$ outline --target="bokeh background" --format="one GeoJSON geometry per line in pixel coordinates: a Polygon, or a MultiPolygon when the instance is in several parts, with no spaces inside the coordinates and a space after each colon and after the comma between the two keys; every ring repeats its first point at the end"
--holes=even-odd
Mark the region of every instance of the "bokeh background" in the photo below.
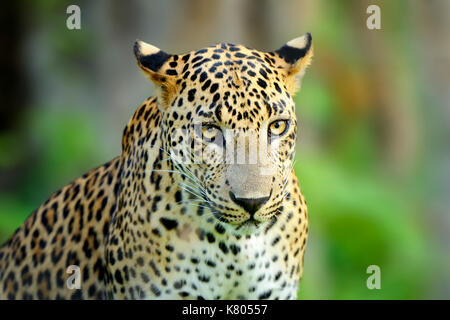
{"type": "Polygon", "coordinates": [[[0,105],[0,242],[4,242],[32,211],[52,193],[86,171],[107,161],[120,153],[122,129],[141,102],[152,94],[153,88],[136,66],[131,47],[137,37],[172,53],[182,53],[220,42],[242,43],[262,50],[275,50],[287,41],[310,31],[313,36],[315,56],[296,98],[300,130],[295,168],[309,206],[310,235],[299,299],[450,299],[450,121],[449,94],[450,74],[450,1],[403,1],[359,0],[355,1],[233,0],[108,1],[24,0],[2,2],[0,37],[1,96],[0,105]],[[81,7],[81,30],[68,30],[66,9],[72,3],[81,7]],[[381,30],[368,30],[366,7],[376,3],[381,9],[381,30]],[[369,290],[366,286],[368,265],[378,265],[381,269],[381,290],[369,290]]]}

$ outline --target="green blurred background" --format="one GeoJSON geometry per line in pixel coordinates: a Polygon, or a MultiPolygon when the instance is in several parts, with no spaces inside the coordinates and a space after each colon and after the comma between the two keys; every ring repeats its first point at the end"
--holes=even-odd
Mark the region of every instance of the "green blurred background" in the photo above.
{"type": "Polygon", "coordinates": [[[225,0],[161,1],[100,1],[30,0],[3,2],[1,13],[1,84],[0,135],[0,242],[4,242],[32,211],[53,192],[88,170],[109,160],[120,153],[122,129],[140,103],[152,94],[153,88],[136,67],[132,51],[134,40],[139,38],[172,53],[182,53],[219,42],[241,43],[263,50],[275,50],[287,41],[308,31],[312,33],[316,54],[296,98],[300,132],[297,147],[296,171],[309,207],[310,233],[299,297],[305,299],[450,299],[450,209],[450,110],[449,106],[450,62],[449,20],[450,1],[364,1],[225,0]],[[72,3],[81,7],[81,30],[68,30],[66,9],[72,3]],[[366,7],[376,3],[381,9],[381,30],[368,30],[366,7]],[[381,269],[381,290],[369,290],[366,285],[368,265],[378,265],[381,269]]]}

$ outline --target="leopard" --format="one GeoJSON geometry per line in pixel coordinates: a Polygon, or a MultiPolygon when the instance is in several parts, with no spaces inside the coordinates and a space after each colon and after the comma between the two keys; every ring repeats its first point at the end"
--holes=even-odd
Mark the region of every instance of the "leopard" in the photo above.
{"type": "Polygon", "coordinates": [[[308,212],[294,168],[295,150],[298,133],[294,96],[299,89],[306,69],[311,62],[313,50],[311,33],[307,33],[286,43],[276,50],[267,52],[229,43],[221,43],[183,54],[169,54],[153,45],[137,40],[134,45],[134,54],[139,68],[154,85],[154,94],[142,103],[131,118],[123,131],[121,155],[81,176],[54,193],[29,216],[0,249],[0,299],[36,300],[79,299],[88,300],[121,299],[297,299],[308,234],[308,212]]]}

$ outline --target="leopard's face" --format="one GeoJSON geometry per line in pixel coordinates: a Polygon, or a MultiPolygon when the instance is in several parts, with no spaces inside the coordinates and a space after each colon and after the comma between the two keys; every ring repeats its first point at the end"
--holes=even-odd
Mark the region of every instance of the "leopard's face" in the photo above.
{"type": "Polygon", "coordinates": [[[201,200],[199,204],[208,206],[214,214],[215,218],[231,226],[236,232],[253,232],[277,215],[282,201],[285,196],[284,186],[291,170],[297,130],[294,102],[277,76],[278,71],[267,63],[241,58],[242,63],[238,64],[225,56],[223,62],[219,66],[213,67],[217,62],[212,61],[204,64],[201,70],[205,70],[206,77],[186,78],[186,89],[176,97],[164,116],[164,128],[167,143],[165,149],[171,156],[178,171],[184,174],[185,189],[193,194],[194,200],[201,200]],[[212,68],[216,72],[209,72],[212,68]],[[264,88],[260,85],[264,81],[264,88]]]}
{"type": "MultiPolygon", "coordinates": [[[[165,142],[163,153],[170,159],[178,175],[180,187],[192,196],[190,200],[193,206],[210,209],[213,214],[198,217],[208,223],[220,221],[225,228],[237,234],[247,234],[259,231],[279,215],[283,200],[288,195],[285,188],[289,176],[292,170],[297,129],[294,102],[292,98],[294,78],[292,56],[286,56],[285,50],[267,53],[229,44],[222,44],[180,56],[171,56],[139,43],[138,63],[147,70],[144,57],[159,55],[165,61],[156,72],[150,73],[151,79],[160,85],[161,92],[162,130],[165,142]]],[[[305,36],[301,42],[304,58],[311,50],[310,36],[305,36]]]]}

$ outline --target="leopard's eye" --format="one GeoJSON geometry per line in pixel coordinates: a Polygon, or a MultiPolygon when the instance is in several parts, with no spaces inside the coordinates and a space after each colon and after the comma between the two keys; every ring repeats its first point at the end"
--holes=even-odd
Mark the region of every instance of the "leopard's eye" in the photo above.
{"type": "Polygon", "coordinates": [[[268,129],[269,131],[269,136],[274,137],[278,137],[283,135],[288,131],[289,125],[289,120],[276,120],[270,124],[268,129]]]}
{"type": "Polygon", "coordinates": [[[203,139],[207,142],[217,142],[221,141],[221,139],[222,133],[220,128],[214,125],[203,125],[202,128],[202,135],[203,139]]]}

